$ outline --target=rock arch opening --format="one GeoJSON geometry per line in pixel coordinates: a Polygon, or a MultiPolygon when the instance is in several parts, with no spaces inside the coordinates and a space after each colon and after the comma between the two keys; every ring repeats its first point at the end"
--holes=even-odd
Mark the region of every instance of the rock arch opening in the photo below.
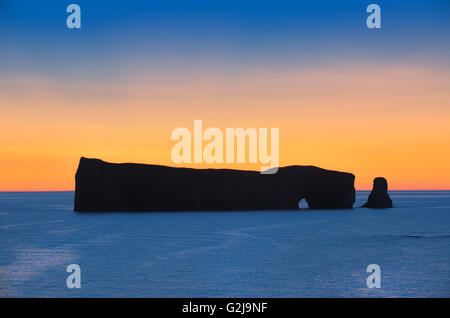
{"type": "Polygon", "coordinates": [[[298,204],[298,208],[301,209],[309,209],[309,205],[307,201],[306,202],[306,198],[303,198],[299,200],[298,204]]]}

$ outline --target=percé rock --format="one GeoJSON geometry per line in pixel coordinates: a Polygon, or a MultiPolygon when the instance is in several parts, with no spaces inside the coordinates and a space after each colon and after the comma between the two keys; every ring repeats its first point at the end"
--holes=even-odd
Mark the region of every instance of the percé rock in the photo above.
{"type": "Polygon", "coordinates": [[[382,177],[376,177],[373,182],[373,188],[370,194],[366,203],[362,207],[378,209],[388,208],[392,208],[393,206],[391,198],[389,197],[387,180],[382,177]]]}
{"type": "Polygon", "coordinates": [[[79,211],[198,211],[225,210],[298,209],[298,203],[304,197],[311,209],[341,209],[352,208],[355,199],[354,174],[327,170],[312,166],[291,166],[279,168],[276,174],[262,174],[257,171],[248,171],[225,169],[197,169],[128,163],[116,164],[108,163],[98,159],[89,159],[81,157],[76,175],[76,180],[74,210],[79,211]]]}

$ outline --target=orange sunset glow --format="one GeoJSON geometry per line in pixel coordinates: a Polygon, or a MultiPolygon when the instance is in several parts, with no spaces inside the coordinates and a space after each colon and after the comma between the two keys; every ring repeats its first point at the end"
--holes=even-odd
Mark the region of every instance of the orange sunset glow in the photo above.
{"type": "Polygon", "coordinates": [[[0,88],[0,125],[2,132],[0,155],[0,191],[42,191],[73,190],[75,173],[80,156],[100,158],[112,162],[136,162],[174,166],[229,168],[259,170],[259,164],[172,164],[170,153],[175,141],[170,140],[171,131],[179,126],[192,130],[194,119],[202,119],[204,127],[235,128],[263,127],[280,129],[280,165],[313,165],[329,169],[355,173],[357,190],[370,190],[374,176],[383,176],[388,178],[390,190],[435,189],[450,189],[450,77],[448,71],[434,67],[418,65],[375,65],[349,66],[283,70],[226,71],[219,73],[206,71],[173,75],[147,76],[132,73],[126,83],[89,81],[33,76],[16,76],[7,80],[2,78],[0,88]]]}

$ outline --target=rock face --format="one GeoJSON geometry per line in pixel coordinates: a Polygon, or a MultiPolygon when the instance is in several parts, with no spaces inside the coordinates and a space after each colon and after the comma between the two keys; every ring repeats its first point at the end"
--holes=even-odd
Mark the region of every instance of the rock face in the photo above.
{"type": "Polygon", "coordinates": [[[98,159],[89,159],[81,157],[75,177],[76,181],[74,211],[191,211],[236,210],[291,209],[297,209],[299,201],[304,198],[311,209],[339,209],[352,208],[355,199],[354,174],[326,170],[311,166],[291,166],[280,168],[276,174],[261,174],[257,171],[248,171],[224,169],[196,169],[127,163],[119,164],[108,163],[98,159]]]}
{"type": "Polygon", "coordinates": [[[392,202],[387,191],[388,187],[387,180],[382,177],[376,177],[373,182],[373,188],[366,203],[361,207],[373,208],[378,209],[389,208],[393,208],[392,202]]]}

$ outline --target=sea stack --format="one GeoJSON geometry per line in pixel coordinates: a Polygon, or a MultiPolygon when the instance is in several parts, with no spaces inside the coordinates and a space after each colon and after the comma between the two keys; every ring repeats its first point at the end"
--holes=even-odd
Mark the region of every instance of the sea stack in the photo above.
{"type": "Polygon", "coordinates": [[[388,187],[387,180],[382,177],[376,177],[373,182],[373,188],[366,203],[362,207],[378,209],[393,208],[392,201],[389,196],[388,191],[388,187]]]}
{"type": "Polygon", "coordinates": [[[75,198],[74,210],[79,211],[202,211],[229,210],[263,210],[298,209],[299,200],[305,199],[311,209],[351,209],[355,200],[354,175],[350,173],[332,171],[310,166],[295,166],[281,167],[276,174],[262,174],[258,171],[249,171],[226,169],[194,169],[129,163],[119,164],[109,163],[96,159],[81,158],[76,175],[75,198]]]}

